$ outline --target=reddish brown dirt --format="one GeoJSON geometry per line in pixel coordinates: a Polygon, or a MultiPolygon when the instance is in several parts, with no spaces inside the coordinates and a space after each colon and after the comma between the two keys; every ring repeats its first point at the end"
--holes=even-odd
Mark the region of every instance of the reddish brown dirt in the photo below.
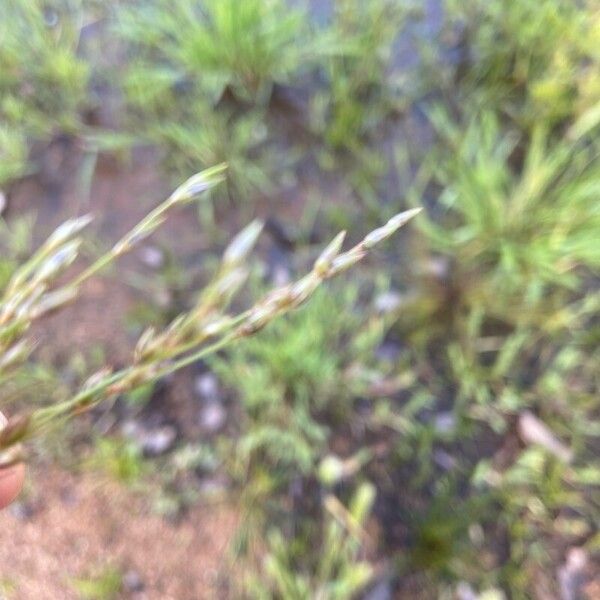
{"type": "Polygon", "coordinates": [[[114,483],[99,481],[90,475],[77,477],[54,468],[44,472],[38,470],[32,475],[39,489],[30,499],[36,507],[33,517],[23,520],[9,510],[0,513],[0,596],[9,600],[74,600],[79,598],[71,585],[72,579],[89,576],[91,572],[110,565],[122,571],[133,570],[138,573],[144,585],[143,591],[121,593],[118,597],[139,600],[195,600],[223,598],[226,593],[221,584],[226,574],[226,550],[236,525],[236,513],[225,505],[196,506],[179,524],[172,524],[150,513],[145,499],[114,483]],[[5,595],[3,586],[12,591],[5,595]]]}

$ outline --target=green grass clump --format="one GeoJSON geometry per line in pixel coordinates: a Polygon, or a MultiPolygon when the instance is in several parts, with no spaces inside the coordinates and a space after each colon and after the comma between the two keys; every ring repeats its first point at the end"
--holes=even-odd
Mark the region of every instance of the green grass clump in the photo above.
{"type": "Polygon", "coordinates": [[[510,2],[489,2],[485,0],[450,1],[446,3],[449,15],[448,28],[462,27],[463,31],[463,43],[468,55],[459,78],[463,100],[474,95],[482,105],[496,107],[526,128],[544,119],[549,124],[556,124],[576,117],[600,101],[600,79],[598,75],[600,38],[600,14],[595,1],[574,2],[567,0],[517,0],[510,2]]]}
{"type": "Polygon", "coordinates": [[[570,137],[552,143],[544,126],[537,126],[528,142],[512,129],[504,133],[495,114],[485,112],[471,119],[464,130],[442,111],[433,111],[432,119],[442,139],[439,146],[433,150],[423,171],[431,174],[430,187],[439,197],[429,218],[421,221],[433,255],[445,257],[443,275],[421,278],[422,294],[414,304],[415,324],[434,321],[437,327],[413,328],[414,342],[450,336],[447,346],[449,365],[462,397],[487,402],[502,395],[508,380],[523,390],[522,381],[536,380],[535,370],[548,366],[537,357],[562,344],[572,345],[574,338],[590,324],[597,302],[595,294],[586,294],[589,280],[600,270],[600,257],[596,240],[600,234],[600,216],[597,192],[600,179],[600,164],[592,132],[577,139],[570,137]]]}
{"type": "Polygon", "coordinates": [[[246,198],[254,191],[264,193],[277,170],[278,158],[264,147],[268,131],[264,112],[274,84],[286,82],[305,68],[311,57],[311,47],[303,42],[308,34],[306,18],[302,11],[290,7],[281,0],[249,0],[240,3],[236,0],[180,0],[173,2],[155,0],[120,9],[117,18],[117,32],[135,55],[126,66],[123,84],[136,134],[163,149],[170,165],[180,173],[226,160],[229,165],[228,179],[231,197],[246,198]]]}
{"type": "Polygon", "coordinates": [[[355,0],[338,0],[334,5],[332,21],[324,34],[335,39],[344,51],[323,61],[322,69],[327,79],[327,88],[317,93],[313,99],[313,119],[317,131],[321,131],[326,144],[334,150],[345,150],[355,154],[358,159],[365,150],[365,143],[369,134],[384,123],[387,117],[400,109],[402,105],[390,81],[393,44],[397,39],[407,17],[407,8],[400,3],[387,0],[374,0],[370,2],[362,2],[355,0]]]}
{"type": "Polygon", "coordinates": [[[597,195],[600,167],[593,131],[588,135],[551,142],[546,128],[541,124],[534,129],[530,140],[524,139],[514,130],[502,131],[497,115],[485,112],[469,120],[465,127],[451,121],[445,112],[437,110],[432,113],[432,119],[441,138],[441,146],[431,154],[424,172],[431,173],[431,183],[438,196],[435,208],[436,218],[422,222],[433,251],[450,257],[453,281],[460,290],[460,303],[453,306],[455,311],[484,307],[486,315],[509,324],[536,322],[542,328],[555,324],[548,318],[558,310],[570,291],[579,289],[589,276],[600,269],[600,253],[595,242],[600,232],[600,215],[597,195]]]}
{"type": "Polygon", "coordinates": [[[54,0],[50,2],[17,0],[9,0],[4,4],[0,32],[0,117],[2,124],[0,131],[0,184],[25,174],[30,168],[28,162],[29,146],[36,141],[48,141],[58,133],[73,133],[81,127],[81,111],[90,105],[89,95],[90,67],[78,54],[80,32],[90,5],[80,0],[54,0]]]}
{"type": "Polygon", "coordinates": [[[19,129],[10,125],[0,127],[0,186],[23,175],[28,171],[28,149],[25,137],[19,129]]]}
{"type": "MultiPolygon", "coordinates": [[[[559,549],[568,545],[595,551],[594,533],[600,516],[596,501],[600,472],[595,450],[600,429],[596,408],[600,385],[596,366],[600,357],[597,347],[598,326],[593,324],[599,307],[597,296],[595,306],[587,301],[587,315],[580,314],[562,333],[544,337],[535,327],[514,333],[491,335],[485,330],[465,324],[446,331],[444,337],[435,337],[424,351],[408,343],[417,377],[405,391],[406,402],[385,402],[377,408],[373,426],[398,432],[393,451],[386,455],[384,473],[398,478],[392,490],[403,489],[402,498],[391,492],[398,506],[388,518],[398,520],[409,539],[399,548],[395,546],[399,582],[414,577],[426,580],[432,598],[461,581],[470,583],[475,590],[498,588],[518,599],[534,598],[535,583],[543,572],[551,582],[554,566],[563,560],[559,549]],[[440,395],[449,404],[443,413],[451,416],[450,424],[441,428],[429,415],[440,395]],[[436,364],[435,372],[428,372],[429,364],[436,364]]],[[[379,493],[385,494],[389,484],[377,478],[379,493]]]]}
{"type": "MultiPolygon", "coordinates": [[[[488,534],[478,537],[480,552],[490,560],[486,575],[469,567],[469,543],[452,544],[442,535],[439,554],[428,552],[438,544],[426,516],[415,535],[418,541],[425,528],[425,541],[415,548],[430,577],[472,581],[476,587],[498,586],[517,598],[532,598],[535,576],[560,560],[555,550],[558,544],[590,544],[598,515],[593,499],[597,484],[598,470],[593,450],[599,427],[594,402],[600,390],[596,371],[599,297],[593,283],[600,269],[597,239],[600,235],[600,166],[593,109],[583,114],[564,134],[551,130],[551,124],[542,120],[524,132],[492,110],[479,111],[472,103],[457,115],[436,107],[429,112],[439,139],[423,164],[415,189],[435,199],[421,224],[428,243],[414,269],[416,291],[399,315],[399,335],[409,343],[416,365],[435,364],[435,375],[418,379],[411,393],[445,394],[454,419],[450,434],[421,428],[415,444],[434,450],[449,444],[460,465],[451,476],[462,492],[448,503],[464,503],[483,493],[488,499],[479,512],[467,511],[467,522],[461,525],[464,537],[477,526],[488,534]],[[477,453],[464,448],[487,448],[490,457],[483,459],[477,453]],[[505,544],[509,558],[498,557],[499,545],[505,544]],[[499,524],[491,534],[491,523],[499,524]]],[[[431,481],[437,468],[420,466],[417,472],[427,476],[415,482],[431,481]]],[[[448,515],[444,527],[451,527],[454,517],[448,515]]],[[[407,457],[402,442],[398,452],[407,457]]]]}
{"type": "MultiPolygon", "coordinates": [[[[199,165],[207,165],[228,162],[228,198],[234,203],[239,203],[257,193],[267,193],[273,189],[269,164],[273,167],[282,161],[273,154],[267,128],[259,113],[253,112],[243,115],[227,110],[218,111],[201,101],[196,102],[192,101],[181,120],[162,121],[157,118],[154,122],[148,113],[144,118],[150,118],[146,139],[164,150],[166,162],[176,173],[185,173],[197,169],[199,165]]],[[[148,104],[144,110],[148,110],[148,104]]]]}
{"type": "Polygon", "coordinates": [[[348,507],[344,506],[335,495],[329,494],[324,498],[321,528],[318,534],[301,530],[291,539],[284,537],[281,531],[272,528],[267,537],[267,550],[261,566],[264,571],[263,577],[249,577],[246,588],[249,597],[258,599],[277,598],[300,600],[307,598],[317,598],[325,600],[348,600],[361,592],[373,577],[375,570],[367,559],[365,550],[369,540],[364,528],[375,498],[376,490],[372,484],[362,483],[350,498],[348,507]],[[315,542],[318,536],[319,553],[313,553],[307,542],[315,542]]]}
{"type": "MultiPolygon", "coordinates": [[[[152,81],[179,85],[172,94],[189,91],[194,96],[217,101],[228,88],[242,100],[258,101],[268,97],[270,87],[277,82],[285,82],[303,66],[307,51],[300,42],[306,25],[302,11],[291,8],[281,0],[248,0],[242,3],[232,0],[179,0],[172,2],[155,0],[130,6],[119,13],[118,32],[135,47],[139,67],[143,66],[145,75],[152,81]]],[[[158,91],[167,92],[162,85],[158,91]]]]}
{"type": "Polygon", "coordinates": [[[368,138],[402,107],[403,98],[394,87],[390,67],[393,46],[406,19],[407,8],[389,0],[373,0],[367,3],[345,0],[335,1],[331,21],[322,26],[311,22],[309,12],[280,0],[251,0],[241,3],[234,0],[180,0],[174,3],[157,0],[117,10],[117,33],[133,54],[125,67],[122,83],[136,135],[164,149],[166,158],[179,171],[226,160],[229,165],[230,196],[243,198],[268,193],[285,178],[293,179],[297,144],[316,138],[322,148],[319,157],[322,167],[339,166],[341,157],[351,155],[354,170],[361,169],[363,181],[383,172],[378,153],[365,147],[368,138]],[[275,84],[288,85],[291,91],[289,95],[298,113],[291,124],[282,123],[272,92],[275,84]],[[291,134],[281,130],[290,127],[291,134]]]}
{"type": "MultiPolygon", "coordinates": [[[[597,464],[590,463],[593,457],[583,455],[571,466],[539,447],[530,447],[522,451],[511,466],[505,470],[493,468],[487,460],[480,463],[475,474],[477,490],[491,488],[501,507],[495,514],[506,536],[509,555],[497,574],[497,582],[512,592],[516,598],[529,598],[538,569],[546,569],[558,559],[559,553],[556,543],[559,538],[564,543],[578,543],[593,551],[594,547],[593,535],[597,527],[599,514],[594,502],[594,495],[600,482],[600,469],[597,464]]],[[[598,435],[598,421],[591,426],[598,435]]]]}
{"type": "Polygon", "coordinates": [[[84,468],[103,473],[117,481],[129,485],[136,484],[142,477],[145,471],[141,450],[132,443],[108,438],[101,438],[95,441],[93,454],[86,459],[83,464],[84,468]]]}
{"type": "Polygon", "coordinates": [[[299,598],[350,599],[372,579],[374,569],[364,552],[370,541],[363,529],[376,496],[375,486],[363,483],[354,494],[334,488],[344,481],[352,489],[361,469],[372,457],[370,449],[359,447],[356,452],[343,459],[331,453],[331,446],[345,440],[348,452],[354,452],[353,429],[361,422],[356,403],[368,390],[375,367],[375,352],[385,331],[383,316],[365,314],[359,285],[346,283],[336,287],[333,295],[316,293],[312,302],[286,320],[275,323],[261,334],[231,348],[227,355],[209,361],[224,384],[235,390],[239,406],[236,438],[223,439],[220,451],[227,469],[241,486],[241,509],[244,515],[236,543],[243,568],[244,593],[256,598],[299,598]],[[301,497],[291,500],[292,487],[301,488],[301,497]],[[339,312],[340,299],[348,309],[339,312]]]}
{"type": "Polygon", "coordinates": [[[10,227],[0,215],[0,246],[2,253],[0,260],[0,289],[3,289],[18,266],[31,249],[33,220],[29,216],[24,216],[11,220],[10,227]]]}
{"type": "Polygon", "coordinates": [[[436,405],[432,401],[408,424],[403,409],[389,402],[377,421],[392,424],[412,441],[397,441],[396,460],[418,463],[406,483],[428,506],[409,527],[414,541],[408,559],[399,556],[400,579],[422,571],[440,593],[449,593],[457,581],[468,582],[476,590],[500,590],[514,598],[534,598],[536,582],[551,585],[562,547],[577,545],[592,551],[599,516],[595,500],[599,469],[594,453],[599,423],[594,405],[600,389],[597,374],[599,296],[595,284],[600,268],[597,240],[600,236],[600,165],[597,140],[598,123],[596,13],[593,4],[550,0],[539,3],[525,1],[449,3],[444,32],[460,30],[462,61],[457,68],[441,70],[435,105],[426,109],[437,139],[419,165],[412,198],[429,198],[427,215],[420,223],[427,245],[412,249],[423,258],[413,263],[413,295],[401,306],[397,334],[408,343],[416,374],[407,407],[419,397],[441,397],[453,419],[447,430],[427,425],[426,410],[436,405]],[[432,514],[431,492],[441,495],[441,481],[448,481],[443,502],[451,509],[432,514]],[[442,476],[434,455],[442,449],[456,461],[442,476]],[[473,551],[482,558],[473,569],[473,551]],[[465,507],[458,516],[454,507],[465,507]]]}

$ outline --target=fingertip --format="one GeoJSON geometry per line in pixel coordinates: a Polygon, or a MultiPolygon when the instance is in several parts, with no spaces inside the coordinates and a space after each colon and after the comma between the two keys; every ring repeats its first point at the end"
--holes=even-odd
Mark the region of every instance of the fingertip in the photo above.
{"type": "Polygon", "coordinates": [[[0,509],[4,508],[14,501],[17,498],[21,491],[24,483],[25,473],[25,467],[23,464],[19,464],[0,470],[0,509]]]}

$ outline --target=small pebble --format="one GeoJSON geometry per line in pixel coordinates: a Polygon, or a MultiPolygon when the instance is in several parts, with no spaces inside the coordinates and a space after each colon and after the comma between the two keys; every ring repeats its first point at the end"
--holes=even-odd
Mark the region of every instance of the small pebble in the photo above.
{"type": "Polygon", "coordinates": [[[35,514],[35,510],[34,506],[30,503],[22,501],[17,501],[12,504],[8,509],[12,515],[12,516],[21,521],[26,521],[32,518],[35,514]]]}
{"type": "Polygon", "coordinates": [[[132,569],[126,572],[123,577],[122,582],[123,587],[125,591],[130,592],[141,592],[144,588],[144,583],[139,573],[132,569]]]}
{"type": "Polygon", "coordinates": [[[194,388],[197,395],[204,400],[212,401],[216,401],[220,400],[220,391],[217,377],[212,373],[208,372],[196,377],[194,384],[194,388]]]}
{"type": "Polygon", "coordinates": [[[450,454],[443,450],[435,450],[433,454],[434,462],[440,467],[446,471],[452,470],[456,465],[456,459],[450,454]]]}
{"type": "Polygon", "coordinates": [[[212,401],[206,404],[202,409],[200,415],[200,423],[204,430],[210,433],[214,433],[220,430],[225,424],[227,415],[224,407],[220,402],[212,401]]]}
{"type": "Polygon", "coordinates": [[[146,246],[140,249],[139,254],[140,260],[147,266],[153,269],[157,270],[163,267],[165,261],[164,252],[159,248],[155,246],[146,246]]]}
{"type": "Polygon", "coordinates": [[[367,591],[363,597],[363,600],[392,600],[393,596],[393,592],[391,582],[388,580],[383,580],[376,583],[371,589],[367,591]]]}
{"type": "Polygon", "coordinates": [[[374,304],[376,311],[383,313],[389,313],[394,311],[401,305],[402,299],[401,295],[397,292],[391,290],[378,295],[375,299],[374,304]]]}
{"type": "Polygon", "coordinates": [[[171,449],[176,441],[177,435],[176,429],[172,426],[167,425],[157,429],[146,431],[141,440],[141,446],[144,453],[149,456],[158,456],[163,454],[171,449]]]}
{"type": "Polygon", "coordinates": [[[402,353],[402,349],[399,343],[392,341],[384,341],[377,347],[376,351],[376,355],[377,359],[383,361],[387,362],[392,363],[396,362],[402,353]]]}
{"type": "Polygon", "coordinates": [[[445,434],[450,433],[455,430],[456,424],[456,420],[454,414],[451,412],[443,412],[436,415],[434,419],[434,424],[435,430],[439,433],[445,434]]]}
{"type": "Polygon", "coordinates": [[[122,425],[121,430],[123,435],[134,441],[147,456],[158,456],[167,452],[173,447],[177,438],[177,432],[176,428],[170,425],[166,425],[154,428],[146,428],[141,424],[133,420],[128,420],[122,425]]]}
{"type": "Polygon", "coordinates": [[[456,595],[458,600],[478,600],[478,596],[469,583],[462,581],[457,585],[456,591],[456,595]]]}
{"type": "Polygon", "coordinates": [[[585,571],[588,564],[588,554],[583,548],[573,547],[567,551],[565,562],[558,570],[558,578],[560,589],[560,596],[561,600],[576,600],[581,597],[581,591],[586,581],[585,571]]]}

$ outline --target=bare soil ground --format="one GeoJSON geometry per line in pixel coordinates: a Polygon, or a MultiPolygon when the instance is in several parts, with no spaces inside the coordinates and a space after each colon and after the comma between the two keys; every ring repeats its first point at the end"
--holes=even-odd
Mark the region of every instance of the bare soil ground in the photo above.
{"type": "Polygon", "coordinates": [[[3,586],[8,592],[5,597],[16,600],[74,600],[79,598],[72,585],[73,579],[93,575],[94,571],[111,566],[123,572],[134,572],[139,576],[140,590],[123,591],[119,597],[140,600],[198,600],[224,597],[223,578],[228,545],[236,525],[236,512],[224,505],[197,506],[176,524],[151,514],[144,499],[118,484],[99,480],[90,474],[78,477],[56,468],[46,470],[34,469],[30,475],[37,483],[38,490],[30,500],[35,508],[33,514],[24,519],[18,508],[0,513],[0,597],[4,598],[3,586]]]}

